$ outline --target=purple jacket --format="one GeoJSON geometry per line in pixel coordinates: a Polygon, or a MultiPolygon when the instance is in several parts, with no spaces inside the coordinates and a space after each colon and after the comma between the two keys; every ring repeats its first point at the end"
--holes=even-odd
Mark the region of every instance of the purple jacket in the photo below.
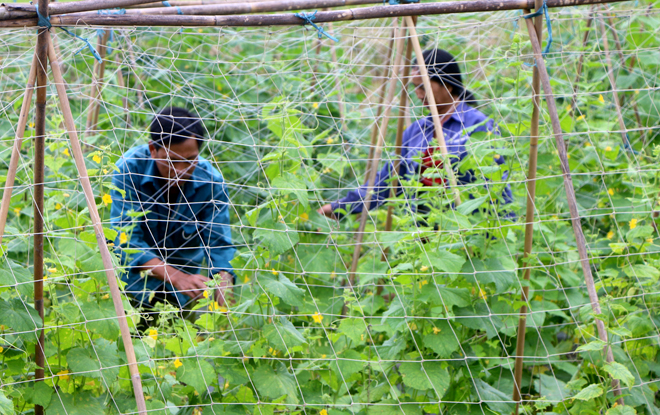
{"type": "MultiPolygon", "coordinates": [[[[457,105],[455,111],[445,123],[443,129],[448,152],[458,157],[454,162],[461,160],[468,154],[466,144],[472,133],[481,131],[485,132],[494,130],[494,122],[478,110],[462,102],[457,105]],[[464,135],[463,131],[479,124],[479,126],[464,135]]],[[[434,127],[431,115],[413,123],[403,134],[400,165],[400,177],[408,177],[418,172],[419,163],[412,160],[433,145],[434,127]]],[[[370,204],[370,210],[383,204],[389,196],[390,188],[388,183],[393,167],[391,159],[377,174],[374,190],[370,204]]],[[[349,213],[357,213],[362,212],[367,191],[367,185],[362,185],[356,190],[351,190],[344,198],[332,203],[332,210],[343,209],[349,213]]],[[[457,181],[459,185],[471,183],[476,179],[471,171],[458,176],[457,181]]],[[[508,185],[502,193],[504,204],[512,203],[513,199],[511,190],[508,185]]],[[[503,156],[494,160],[501,165],[506,161],[503,156]]],[[[402,189],[398,188],[396,193],[400,193],[402,189]]],[[[503,177],[507,177],[506,172],[503,177]]]]}

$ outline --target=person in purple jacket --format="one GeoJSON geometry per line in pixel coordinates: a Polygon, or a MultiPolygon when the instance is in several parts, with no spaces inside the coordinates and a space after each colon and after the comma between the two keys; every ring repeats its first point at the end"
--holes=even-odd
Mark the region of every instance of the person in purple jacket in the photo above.
{"type": "MultiPolygon", "coordinates": [[[[441,49],[426,50],[423,55],[431,82],[432,90],[440,117],[448,153],[452,159],[452,163],[457,163],[468,154],[466,144],[474,132],[496,132],[494,122],[478,110],[472,107],[476,102],[471,92],[464,88],[460,68],[451,54],[441,49]]],[[[429,169],[434,172],[441,171],[442,164],[437,157],[432,157],[434,152],[439,152],[434,136],[434,124],[430,115],[413,123],[403,133],[399,176],[406,178],[419,173],[421,183],[425,186],[445,185],[445,179],[436,177],[425,177],[424,172],[429,169]]],[[[353,213],[362,213],[368,186],[364,185],[358,189],[348,192],[346,196],[337,201],[325,205],[318,209],[319,213],[331,218],[337,218],[342,212],[353,213]]],[[[389,183],[393,169],[391,160],[378,172],[369,209],[373,209],[383,204],[390,194],[389,183]]],[[[414,86],[417,97],[428,107],[427,92],[424,88],[422,77],[417,69],[413,69],[411,82],[414,86]]],[[[474,174],[470,171],[457,175],[458,186],[472,183],[475,179],[474,174]]],[[[513,200],[511,188],[507,185],[502,194],[501,204],[510,204],[513,200]]],[[[495,162],[501,165],[506,161],[503,156],[494,156],[495,162]]],[[[417,210],[422,214],[422,205],[417,210]]],[[[506,172],[502,178],[508,177],[506,172]]],[[[397,192],[402,192],[400,187],[397,192]]]]}

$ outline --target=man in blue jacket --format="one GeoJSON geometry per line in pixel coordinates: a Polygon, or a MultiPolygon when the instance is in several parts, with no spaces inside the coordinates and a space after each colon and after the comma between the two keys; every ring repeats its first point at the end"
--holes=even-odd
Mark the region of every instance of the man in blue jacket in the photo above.
{"type": "Polygon", "coordinates": [[[141,305],[147,308],[159,301],[167,301],[182,309],[195,300],[213,294],[220,305],[225,304],[225,295],[233,280],[230,262],[234,255],[229,224],[229,202],[223,177],[208,161],[199,155],[203,143],[204,131],[201,120],[182,108],[170,107],[156,115],[150,125],[151,142],[131,149],[118,161],[113,180],[111,221],[118,234],[115,244],[120,247],[122,263],[128,270],[122,278],[127,284],[125,290],[141,305]],[[208,282],[213,278],[216,282],[217,290],[209,289],[208,282]],[[203,265],[209,276],[199,274],[203,265]]]}

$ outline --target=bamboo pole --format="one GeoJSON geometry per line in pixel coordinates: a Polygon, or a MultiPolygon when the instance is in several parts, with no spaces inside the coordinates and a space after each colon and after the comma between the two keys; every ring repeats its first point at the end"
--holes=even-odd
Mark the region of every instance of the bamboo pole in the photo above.
{"type": "Polygon", "coordinates": [[[575,111],[577,104],[577,95],[579,87],[579,82],[581,78],[585,56],[584,51],[587,45],[590,31],[591,31],[591,25],[593,21],[594,7],[592,7],[586,21],[586,29],[583,37],[582,46],[582,52],[579,57],[577,66],[575,79],[573,89],[573,97],[571,103],[571,111],[575,111]]]}
{"type": "MultiPolygon", "coordinates": [[[[133,43],[129,35],[125,35],[124,38],[126,40],[130,63],[130,68],[134,75],[135,81],[135,86],[136,94],[138,102],[138,109],[142,109],[144,107],[143,90],[143,86],[140,78],[136,70],[137,66],[135,55],[133,48],[133,43]]],[[[127,86],[130,85],[130,75],[127,75],[127,86]]]]}
{"type": "Polygon", "coordinates": [[[107,43],[109,40],[110,34],[110,30],[106,29],[103,35],[98,37],[97,49],[102,62],[99,62],[95,60],[94,63],[91,88],[90,93],[90,104],[88,108],[85,133],[86,137],[94,135],[98,122],[101,94],[106,62],[107,50],[107,43]]]}
{"type": "MultiPolygon", "coordinates": [[[[43,281],[44,273],[44,188],[45,166],[45,144],[46,124],[48,49],[49,31],[47,27],[39,27],[38,31],[36,49],[37,64],[36,69],[36,86],[34,152],[33,177],[34,175],[33,205],[34,209],[33,238],[34,306],[43,323],[44,319],[43,281]]],[[[38,341],[35,347],[35,380],[39,382],[43,381],[45,364],[45,332],[43,327],[39,330],[38,341]]],[[[42,10],[46,11],[43,17],[48,18],[47,12],[49,0],[39,0],[38,4],[42,10]]],[[[40,405],[35,405],[34,411],[35,415],[43,415],[45,409],[40,405]]]]}
{"type": "Polygon", "coordinates": [[[128,366],[134,390],[139,415],[147,415],[142,385],[126,315],[124,310],[111,255],[107,246],[101,220],[88,174],[81,146],[76,129],[68,98],[66,94],[66,85],[61,72],[59,61],[50,41],[48,51],[50,57],[51,67],[64,120],[65,127],[69,135],[72,152],[88,207],[109,286],[110,294],[112,298],[127,358],[128,366]]]}
{"type": "Polygon", "coordinates": [[[432,90],[431,81],[426,67],[415,24],[411,17],[406,17],[406,21],[410,32],[410,36],[416,57],[418,69],[426,92],[426,97],[433,120],[435,136],[443,161],[443,165],[448,178],[456,207],[458,207],[461,203],[457,182],[449,156],[444,136],[441,120],[436,106],[435,98],[431,92],[432,90]]]}
{"type": "MultiPolygon", "coordinates": [[[[530,256],[533,244],[534,220],[538,151],[540,104],[540,80],[538,67],[536,65],[533,69],[532,88],[532,111],[530,127],[530,150],[527,180],[526,220],[524,246],[524,273],[523,277],[525,281],[530,281],[531,268],[527,260],[530,256]]],[[[529,290],[528,284],[524,284],[522,288],[521,301],[525,304],[521,307],[517,335],[517,340],[514,371],[514,377],[513,400],[516,404],[514,415],[518,415],[521,401],[521,385],[523,369],[524,348],[526,333],[527,305],[529,290]]],[[[534,28],[539,42],[542,41],[543,18],[540,14],[534,18],[534,28]]],[[[536,10],[540,10],[543,4],[543,0],[536,0],[536,10]]]]}
{"type": "Polygon", "coordinates": [[[3,193],[2,202],[0,206],[0,245],[2,242],[9,209],[20,157],[20,152],[22,145],[34,89],[36,77],[36,69],[39,62],[35,51],[29,73],[26,88],[24,93],[13,145],[12,151],[3,193]]]}
{"type": "MultiPolygon", "coordinates": [[[[151,0],[83,0],[77,1],[57,3],[51,3],[48,8],[45,14],[42,12],[44,16],[51,16],[89,11],[95,11],[101,9],[121,8],[154,2],[151,0]]],[[[12,19],[17,17],[22,18],[37,18],[35,5],[24,3],[4,3],[0,5],[0,20],[12,19]]]]}
{"type": "Polygon", "coordinates": [[[367,189],[363,204],[363,208],[361,213],[356,243],[353,254],[349,277],[350,286],[353,287],[364,235],[364,231],[374,190],[375,182],[381,157],[391,111],[392,103],[396,90],[396,84],[400,70],[403,54],[404,38],[403,34],[404,26],[399,27],[392,38],[397,38],[396,47],[397,51],[395,57],[394,62],[390,71],[389,84],[387,87],[387,95],[377,141],[373,153],[373,157],[370,161],[371,167],[369,171],[370,173],[367,183],[367,189]]]}
{"type": "MultiPolygon", "coordinates": [[[[382,0],[291,0],[284,2],[279,0],[267,1],[262,1],[256,2],[246,2],[220,3],[200,5],[187,5],[167,7],[150,8],[130,9],[125,11],[125,15],[227,15],[244,14],[311,9],[322,9],[371,4],[382,4],[382,0]]],[[[79,18],[97,15],[97,12],[85,12],[72,15],[79,18]]]]}
{"type": "MultiPolygon", "coordinates": [[[[343,99],[344,97],[339,93],[338,108],[340,116],[342,128],[343,131],[347,131],[347,126],[345,116],[345,108],[343,99]]],[[[334,68],[332,68],[336,70],[338,66],[338,61],[336,48],[335,41],[330,44],[331,53],[331,57],[334,68]]],[[[333,23],[329,21],[328,26],[328,30],[331,36],[335,37],[333,23]]],[[[341,84],[339,78],[335,76],[335,88],[337,91],[341,91],[341,84]]]]}
{"type": "MultiPolygon", "coordinates": [[[[571,217],[571,221],[576,240],[576,243],[588,293],[594,314],[598,315],[602,313],[591,270],[586,246],[586,242],[580,222],[580,218],[567,155],[566,148],[548,73],[542,56],[541,47],[533,23],[526,19],[527,27],[534,53],[535,61],[538,69],[546,100],[561,166],[565,191],[571,217]]],[[[612,350],[608,343],[608,335],[602,320],[595,318],[599,339],[607,344],[605,348],[607,362],[614,361],[612,350]]],[[[613,393],[616,397],[621,395],[619,380],[612,378],[613,393]]],[[[623,406],[623,399],[619,398],[617,402],[623,406]]],[[[529,15],[529,9],[524,11],[529,15]]]]}
{"type": "Polygon", "coordinates": [[[114,60],[117,67],[117,85],[119,89],[124,91],[121,99],[122,101],[122,105],[126,118],[126,128],[130,128],[131,122],[129,107],[128,97],[126,96],[127,90],[122,71],[121,60],[120,62],[119,54],[115,54],[115,58],[114,60]]]}
{"type": "MultiPolygon", "coordinates": [[[[288,26],[305,25],[305,21],[290,13],[288,14],[251,15],[218,16],[154,15],[95,15],[83,18],[63,15],[51,17],[52,26],[82,26],[87,25],[121,27],[148,26],[198,27],[217,26],[245,27],[256,26],[288,26]]],[[[496,2],[485,0],[465,0],[430,3],[387,5],[321,12],[317,13],[314,22],[319,23],[385,18],[392,17],[487,12],[534,8],[534,0],[500,0],[496,2]]],[[[549,8],[621,2],[631,0],[546,0],[549,8]]],[[[0,28],[31,27],[36,26],[35,19],[14,19],[0,22],[0,28]]]]}

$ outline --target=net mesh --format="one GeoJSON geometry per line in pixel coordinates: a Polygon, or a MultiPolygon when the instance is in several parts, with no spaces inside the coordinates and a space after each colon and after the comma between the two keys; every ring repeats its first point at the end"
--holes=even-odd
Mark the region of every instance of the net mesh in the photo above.
{"type": "MultiPolygon", "coordinates": [[[[85,157],[118,275],[129,272],[119,255],[121,246],[129,253],[133,227],[117,228],[110,223],[115,164],[128,150],[149,142],[149,122],[162,108],[173,105],[186,108],[203,121],[205,136],[202,154],[224,177],[230,233],[236,253],[232,262],[235,278],[231,302],[217,305],[210,290],[182,310],[152,294],[152,307],[143,307],[123,293],[149,413],[266,415],[278,412],[332,415],[512,413],[518,320],[522,306],[528,307],[521,391],[521,413],[659,414],[658,385],[660,243],[654,215],[658,198],[658,30],[660,19],[654,1],[551,9],[553,44],[545,57],[566,143],[579,212],[602,310],[595,316],[589,301],[571,224],[556,145],[545,103],[541,105],[533,244],[529,258],[523,258],[532,104],[531,80],[534,62],[525,24],[518,11],[419,17],[417,27],[422,49],[441,48],[454,54],[478,109],[495,124],[491,129],[462,126],[466,156],[455,165],[459,175],[472,175],[458,186],[462,204],[456,208],[452,194],[445,186],[423,186],[423,178],[445,178],[442,167],[399,177],[401,193],[384,196],[388,204],[368,212],[355,279],[349,277],[361,214],[344,213],[338,222],[316,211],[363,185],[379,133],[385,137],[380,168],[397,160],[395,140],[398,119],[411,129],[429,115],[400,67],[393,67],[402,22],[385,19],[323,24],[340,42],[334,43],[305,27],[233,28],[115,28],[108,38],[103,79],[96,81],[94,59],[78,40],[58,32],[57,43],[73,114],[84,144],[85,157]],[[604,320],[615,360],[607,364],[594,319],[604,320]],[[616,405],[611,378],[620,380],[626,406],[616,405]],[[388,103],[388,86],[391,78],[397,91],[388,103]],[[389,206],[392,210],[392,229],[385,228],[389,206]],[[529,302],[520,300],[524,286],[529,287],[529,302]],[[625,131],[618,120],[616,93],[625,131]],[[510,189],[512,204],[503,196],[510,189]]],[[[45,381],[35,382],[35,343],[42,323],[33,306],[32,118],[26,131],[3,244],[0,277],[0,413],[27,413],[37,404],[56,414],[129,413],[137,411],[116,317],[53,84],[48,87],[45,205],[45,381]]],[[[0,168],[5,178],[36,37],[32,29],[10,29],[0,37],[0,168]]],[[[104,32],[79,27],[75,32],[95,42],[104,32]]],[[[159,251],[166,262],[185,248],[161,246],[159,251]]],[[[196,204],[186,199],[164,205],[168,211],[196,204]]],[[[194,236],[190,248],[217,248],[194,236]]],[[[207,275],[215,268],[203,259],[200,274],[207,275]]],[[[149,214],[145,209],[132,215],[137,223],[149,214]]]]}

